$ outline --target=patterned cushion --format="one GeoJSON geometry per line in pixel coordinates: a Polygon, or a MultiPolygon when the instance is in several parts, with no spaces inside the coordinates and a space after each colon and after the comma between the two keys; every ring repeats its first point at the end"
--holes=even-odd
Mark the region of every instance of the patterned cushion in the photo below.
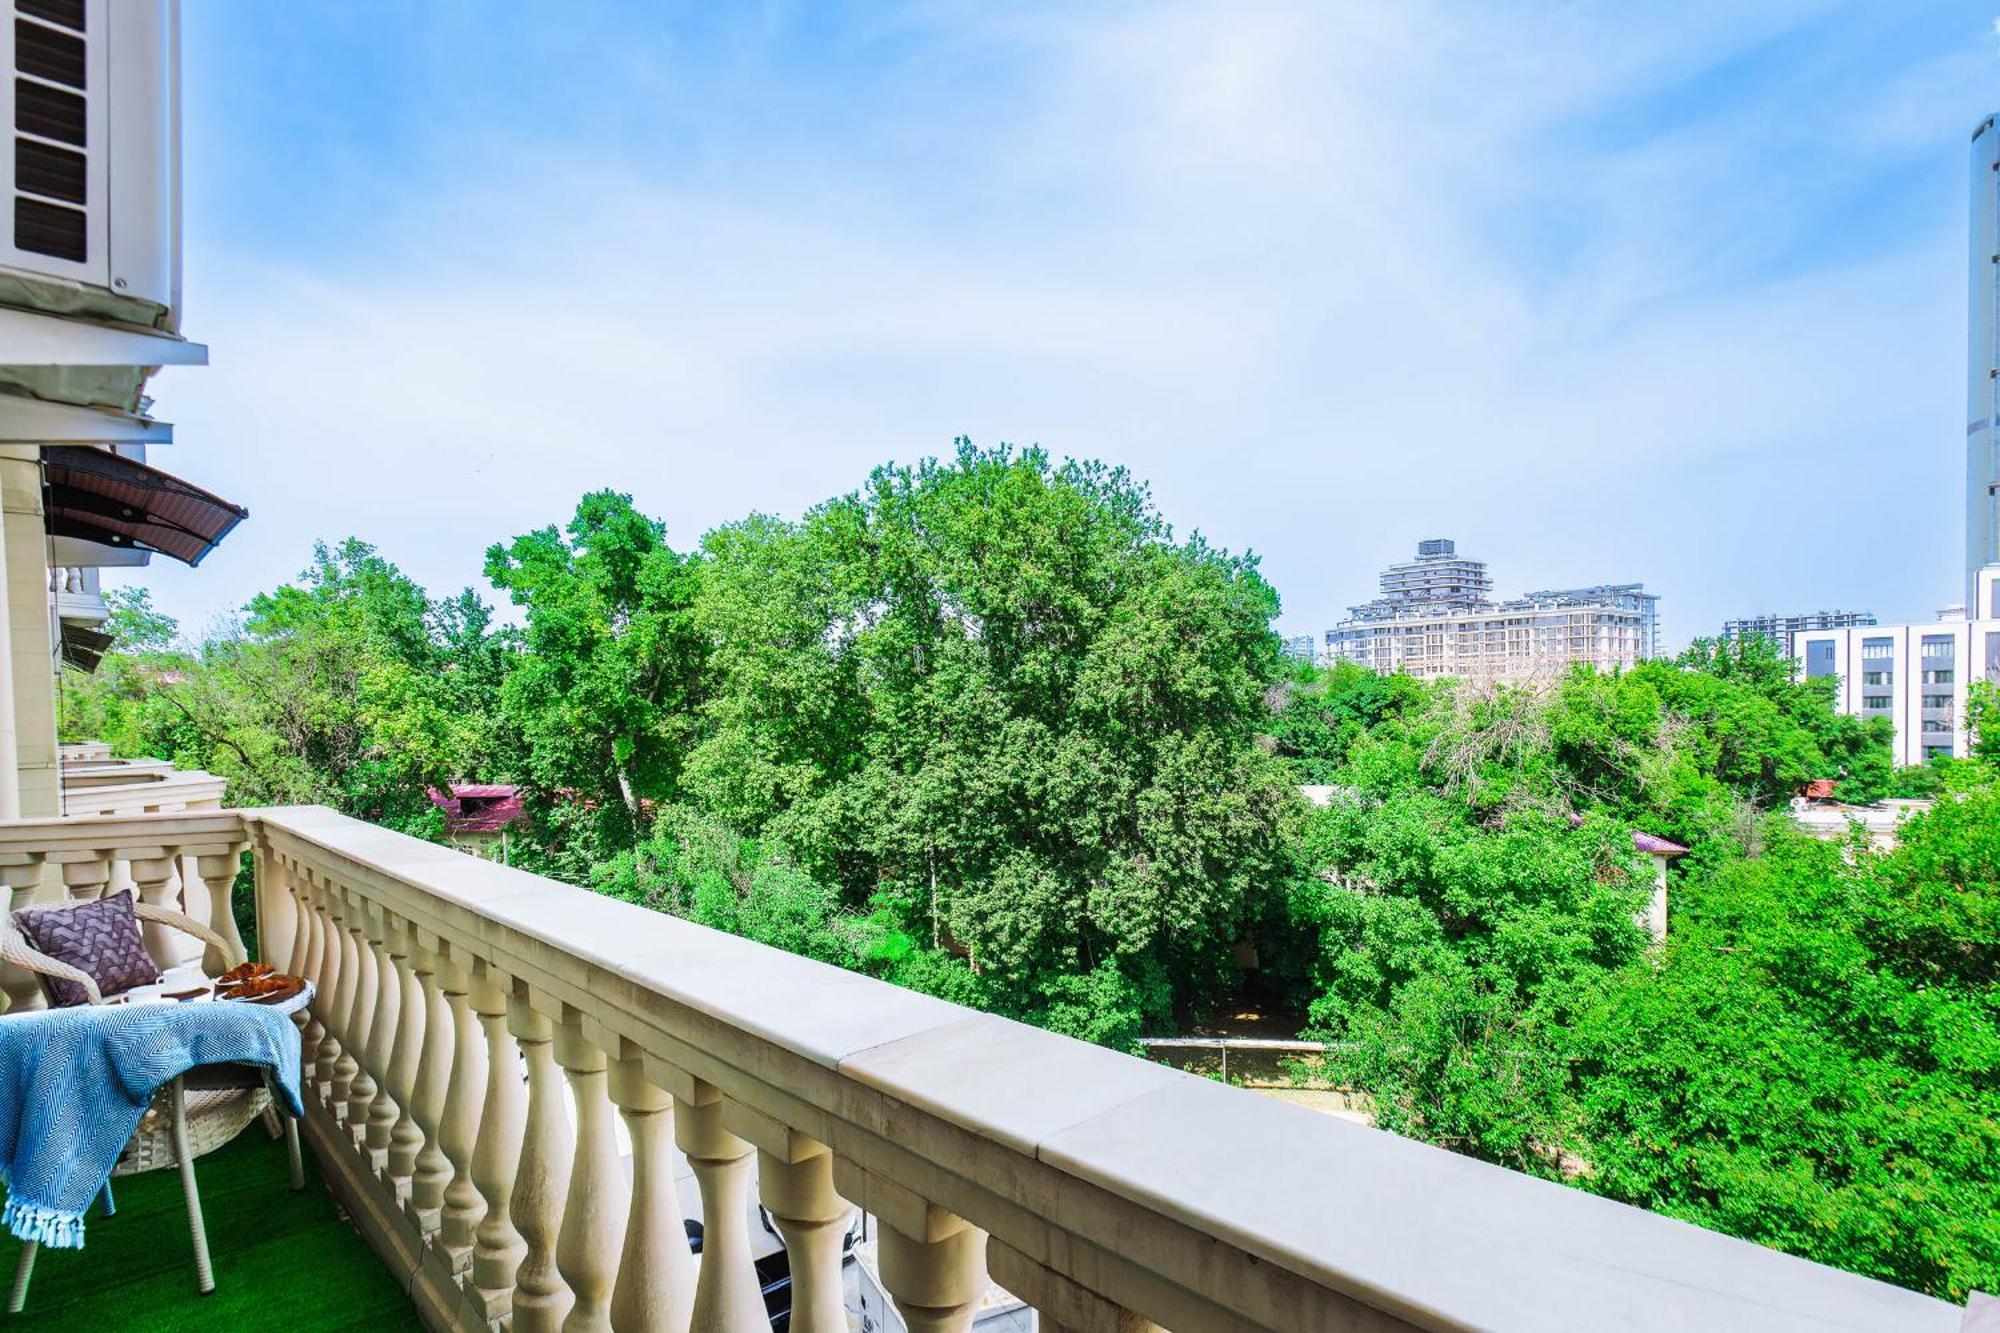
{"type": "MultiPolygon", "coordinates": [[[[27,941],[39,951],[90,974],[104,997],[159,980],[159,969],[146,950],[138,926],[132,895],[129,890],[71,907],[28,908],[13,913],[13,920],[27,941]]],[[[60,1007],[87,1004],[89,996],[81,985],[64,979],[41,977],[50,1005],[60,1007]]]]}

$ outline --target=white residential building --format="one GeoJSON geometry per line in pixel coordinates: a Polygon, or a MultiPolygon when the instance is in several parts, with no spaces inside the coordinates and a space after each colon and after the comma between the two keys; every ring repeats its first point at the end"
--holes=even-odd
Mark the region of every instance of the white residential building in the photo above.
{"type": "Polygon", "coordinates": [[[1349,617],[1325,635],[1327,657],[1424,677],[1448,676],[1493,681],[1524,681],[1552,676],[1579,662],[1606,670],[1629,666],[1658,654],[1656,596],[1635,583],[1537,591],[1496,604],[1486,596],[1493,585],[1484,562],[1459,555],[1450,539],[1421,541],[1416,558],[1387,567],[1380,577],[1381,597],[1350,609],[1349,617]]]}
{"type": "Polygon", "coordinates": [[[1798,653],[1808,677],[1838,677],[1836,706],[1842,713],[1891,719],[1896,728],[1895,759],[1900,764],[1919,764],[1938,754],[1965,756],[1969,742],[1964,723],[1967,686],[1974,680],[2000,681],[2000,566],[1988,566],[1976,574],[1974,609],[1985,614],[1968,620],[1960,608],[1951,608],[1933,623],[1804,631],[1797,635],[1798,653]]]}

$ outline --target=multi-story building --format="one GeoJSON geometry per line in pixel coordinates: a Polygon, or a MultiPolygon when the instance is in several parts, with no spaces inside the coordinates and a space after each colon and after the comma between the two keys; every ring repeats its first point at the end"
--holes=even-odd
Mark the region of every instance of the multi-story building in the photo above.
{"type": "Polygon", "coordinates": [[[1901,764],[1920,764],[1938,755],[1963,756],[1969,747],[1965,708],[1968,685],[1975,680],[2000,681],[2000,565],[1991,565],[1976,573],[1974,606],[1987,614],[1968,620],[1962,607],[1947,608],[1934,623],[1802,631],[1798,636],[1798,653],[1808,678],[1837,678],[1836,707],[1847,714],[1891,719],[1896,729],[1895,758],[1901,764]]]}
{"type": "Polygon", "coordinates": [[[1485,562],[1459,555],[1451,539],[1421,541],[1416,558],[1389,566],[1380,577],[1380,597],[1350,608],[1348,618],[1325,634],[1327,657],[1352,661],[1383,671],[1501,681],[1523,681],[1552,676],[1579,662],[1610,670],[1658,655],[1657,597],[1635,583],[1537,591],[1496,604],[1488,596],[1493,585],[1485,562]]]}
{"type": "Polygon", "coordinates": [[[1287,637],[1282,644],[1281,651],[1286,658],[1306,662],[1314,662],[1317,657],[1317,640],[1312,634],[1287,637]]]}
{"type": "Polygon", "coordinates": [[[1786,657],[1796,657],[1795,637],[1800,631],[1835,629],[1859,626],[1874,626],[1877,622],[1873,613],[1838,610],[1786,614],[1770,613],[1732,619],[1724,623],[1720,637],[1725,642],[1735,642],[1755,635],[1772,640],[1786,657]]]}
{"type": "Polygon", "coordinates": [[[2000,319],[1996,319],[1996,292],[2000,292],[2000,130],[1989,116],[1973,132],[1970,169],[1968,404],[1965,513],[1966,533],[1964,603],[1945,609],[1934,623],[1804,630],[1794,636],[1795,653],[1808,677],[1838,677],[1837,706],[1846,713],[1890,719],[1896,727],[1895,755],[1899,763],[1921,763],[1939,755],[1965,755],[1969,742],[1965,712],[1967,686],[1974,680],[2000,681],[2000,438],[2000,319]]]}
{"type": "Polygon", "coordinates": [[[1970,240],[1968,254],[1968,374],[1966,442],[1966,540],[1964,596],[1975,617],[1980,609],[1975,586],[1978,571],[2000,560],[2000,131],[1991,115],[1973,131],[1970,170],[1970,240]]]}

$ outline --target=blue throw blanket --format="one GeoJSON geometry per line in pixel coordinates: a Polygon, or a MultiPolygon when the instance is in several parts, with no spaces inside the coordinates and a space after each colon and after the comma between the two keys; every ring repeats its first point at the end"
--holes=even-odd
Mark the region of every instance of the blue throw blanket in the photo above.
{"type": "Polygon", "coordinates": [[[267,1007],[242,1003],[206,1002],[68,1008],[0,1016],[0,1174],[9,1195],[0,1219],[16,1237],[56,1248],[82,1247],[85,1212],[103,1188],[155,1093],[177,1076],[200,1064],[236,1062],[269,1067],[293,1115],[302,1114],[299,1089],[301,1038],[290,1017],[267,1007]]]}

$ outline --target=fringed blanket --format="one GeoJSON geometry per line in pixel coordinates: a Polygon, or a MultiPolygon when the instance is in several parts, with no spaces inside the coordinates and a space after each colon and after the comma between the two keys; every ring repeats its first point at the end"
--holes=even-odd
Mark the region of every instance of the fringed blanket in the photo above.
{"type": "Polygon", "coordinates": [[[288,1015],[252,1003],[205,1002],[68,1008],[0,1016],[0,1177],[7,1185],[7,1201],[0,1220],[17,1238],[55,1248],[81,1248],[85,1213],[103,1187],[156,1092],[175,1077],[200,1064],[235,1062],[268,1067],[294,1115],[302,1113],[299,1088],[301,1050],[299,1033],[288,1015]]]}

